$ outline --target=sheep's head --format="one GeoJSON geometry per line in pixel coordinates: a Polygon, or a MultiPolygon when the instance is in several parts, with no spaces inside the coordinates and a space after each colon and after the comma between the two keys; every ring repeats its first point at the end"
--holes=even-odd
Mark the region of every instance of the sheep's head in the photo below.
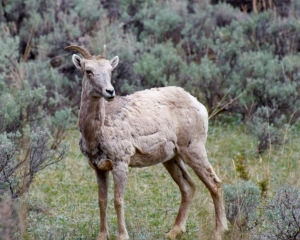
{"type": "Polygon", "coordinates": [[[93,97],[99,98],[100,97],[104,97],[108,101],[112,101],[115,95],[115,91],[111,83],[111,77],[113,69],[118,65],[119,58],[116,56],[110,60],[106,60],[106,46],[104,45],[103,51],[101,55],[96,56],[92,56],[87,50],[79,46],[72,45],[65,48],[67,50],[73,50],[77,51],[82,54],[83,58],[82,58],[75,54],[72,55],[72,60],[75,66],[82,71],[84,75],[83,80],[83,84],[85,91],[87,91],[88,96],[93,97]]]}

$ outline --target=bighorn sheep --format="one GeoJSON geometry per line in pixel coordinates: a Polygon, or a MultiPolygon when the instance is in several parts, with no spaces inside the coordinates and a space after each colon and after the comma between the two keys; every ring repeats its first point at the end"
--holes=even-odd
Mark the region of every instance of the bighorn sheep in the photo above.
{"type": "Polygon", "coordinates": [[[210,191],[214,204],[216,216],[214,238],[221,239],[224,232],[227,228],[227,224],[222,196],[222,183],[215,173],[211,165],[208,161],[205,147],[208,125],[208,115],[205,107],[192,96],[181,88],[175,87],[154,88],[149,90],[140,91],[128,96],[122,97],[115,96],[115,91],[111,83],[112,70],[118,65],[119,58],[116,56],[110,60],[106,60],[106,46],[104,46],[103,53],[98,56],[93,56],[84,48],[77,46],[67,46],[66,50],[75,50],[82,54],[83,58],[75,54],[72,57],[74,65],[83,72],[83,76],[81,102],[79,116],[79,127],[81,135],[79,143],[82,153],[88,158],[90,166],[95,170],[97,178],[100,215],[100,231],[97,240],[108,239],[107,214],[109,172],[112,172],[114,184],[114,204],[118,221],[118,240],[130,239],[125,226],[124,211],[124,192],[129,167],[144,167],[162,163],[180,189],[181,195],[181,202],[178,214],[171,230],[166,235],[169,239],[174,239],[180,234],[186,231],[186,223],[190,206],[195,190],[195,184],[187,170],[185,164],[189,165],[210,191]]]}

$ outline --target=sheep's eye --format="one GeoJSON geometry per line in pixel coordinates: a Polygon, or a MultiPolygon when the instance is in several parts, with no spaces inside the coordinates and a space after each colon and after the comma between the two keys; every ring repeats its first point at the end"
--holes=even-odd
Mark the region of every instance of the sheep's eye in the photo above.
{"type": "Polygon", "coordinates": [[[91,70],[86,70],[86,74],[88,75],[92,75],[93,74],[91,70]]]}

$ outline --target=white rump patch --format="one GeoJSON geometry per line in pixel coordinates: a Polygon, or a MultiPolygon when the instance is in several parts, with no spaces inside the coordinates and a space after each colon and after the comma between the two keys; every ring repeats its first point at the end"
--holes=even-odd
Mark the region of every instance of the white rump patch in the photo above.
{"type": "Polygon", "coordinates": [[[199,114],[203,120],[204,124],[205,131],[207,132],[208,128],[208,113],[206,107],[202,104],[193,96],[189,94],[191,99],[193,103],[195,108],[197,109],[199,114]]]}

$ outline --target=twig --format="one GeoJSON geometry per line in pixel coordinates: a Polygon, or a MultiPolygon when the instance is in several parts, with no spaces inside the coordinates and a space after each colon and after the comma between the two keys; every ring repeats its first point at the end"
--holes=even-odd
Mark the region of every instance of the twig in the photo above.
{"type": "Polygon", "coordinates": [[[31,48],[32,39],[34,34],[34,26],[33,26],[30,31],[29,39],[28,40],[24,54],[22,60],[24,61],[22,62],[27,62],[28,58],[31,48]]]}
{"type": "MultiPolygon", "coordinates": [[[[230,101],[218,110],[217,111],[213,111],[213,113],[209,116],[209,120],[210,119],[214,116],[220,112],[229,105],[242,96],[245,92],[243,92],[236,97],[230,101]]],[[[227,92],[221,101],[222,102],[225,97],[226,97],[229,92],[227,92]]],[[[215,109],[219,106],[222,104],[219,104],[215,109]]]]}
{"type": "MultiPolygon", "coordinates": [[[[288,123],[288,126],[290,126],[290,124],[294,116],[300,109],[300,107],[296,109],[292,114],[288,123]]],[[[284,136],[283,143],[285,143],[287,137],[288,131],[288,130],[287,128],[284,132],[284,136]]],[[[282,156],[284,154],[285,144],[283,144],[282,149],[282,154],[281,152],[282,156]]]]}

